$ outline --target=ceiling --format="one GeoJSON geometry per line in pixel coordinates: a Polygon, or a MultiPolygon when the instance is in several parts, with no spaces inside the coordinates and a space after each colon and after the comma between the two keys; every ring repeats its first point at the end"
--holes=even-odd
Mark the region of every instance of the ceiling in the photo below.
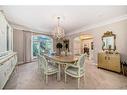
{"type": "Polygon", "coordinates": [[[28,28],[41,32],[44,32],[51,33],[55,26],[57,22],[56,17],[59,16],[61,17],[61,21],[60,24],[65,30],[66,34],[70,33],[83,27],[86,26],[109,20],[110,19],[121,16],[127,14],[127,6],[0,6],[0,10],[3,10],[8,20],[13,24],[27,27],[28,28]]]}
{"type": "Polygon", "coordinates": [[[82,40],[93,39],[93,36],[91,35],[86,34],[84,35],[79,36],[80,40],[82,40]]]}

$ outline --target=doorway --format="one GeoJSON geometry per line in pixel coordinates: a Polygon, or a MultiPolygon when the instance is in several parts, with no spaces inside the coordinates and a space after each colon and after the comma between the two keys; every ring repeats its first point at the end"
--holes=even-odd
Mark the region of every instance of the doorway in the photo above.
{"type": "Polygon", "coordinates": [[[88,59],[92,60],[93,58],[93,52],[94,48],[93,37],[92,35],[84,34],[80,36],[74,38],[73,43],[73,50],[74,48],[73,53],[76,55],[78,55],[86,53],[88,55],[88,59]]]}

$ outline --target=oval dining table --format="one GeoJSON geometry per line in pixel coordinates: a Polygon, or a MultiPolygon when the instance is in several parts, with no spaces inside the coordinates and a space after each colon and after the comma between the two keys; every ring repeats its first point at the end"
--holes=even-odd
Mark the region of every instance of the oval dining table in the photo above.
{"type": "Polygon", "coordinates": [[[44,57],[45,55],[46,59],[51,60],[55,61],[54,62],[58,64],[59,70],[59,74],[58,78],[60,81],[60,75],[61,77],[60,73],[61,75],[61,68],[60,70],[61,64],[65,64],[65,65],[69,64],[73,64],[78,61],[79,56],[73,55],[66,55],[68,56],[62,55],[58,56],[58,55],[44,54],[44,57]]]}

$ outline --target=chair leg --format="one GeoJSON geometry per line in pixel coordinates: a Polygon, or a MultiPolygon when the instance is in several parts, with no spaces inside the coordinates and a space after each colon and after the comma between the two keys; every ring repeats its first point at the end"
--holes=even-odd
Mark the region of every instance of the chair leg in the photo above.
{"type": "Polygon", "coordinates": [[[67,76],[65,72],[65,84],[67,81],[67,76]]]}
{"type": "Polygon", "coordinates": [[[18,71],[18,67],[16,65],[14,72],[15,73],[19,72],[18,71]]]}
{"type": "Polygon", "coordinates": [[[60,77],[61,72],[60,63],[58,67],[59,69],[58,78],[59,82],[61,78],[60,79],[61,75],[60,77]]]}
{"type": "Polygon", "coordinates": [[[46,85],[48,82],[48,75],[46,75],[46,85]]]}
{"type": "Polygon", "coordinates": [[[61,80],[59,78],[59,72],[57,72],[57,81],[61,80]]]}
{"type": "Polygon", "coordinates": [[[45,73],[42,77],[45,84],[45,73]]]}
{"type": "Polygon", "coordinates": [[[80,86],[80,78],[78,78],[78,89],[80,86]]]}
{"type": "Polygon", "coordinates": [[[40,71],[40,68],[38,64],[38,71],[40,71]]]}
{"type": "Polygon", "coordinates": [[[83,77],[84,82],[84,88],[85,86],[85,75],[83,76],[84,78],[83,77]]]}

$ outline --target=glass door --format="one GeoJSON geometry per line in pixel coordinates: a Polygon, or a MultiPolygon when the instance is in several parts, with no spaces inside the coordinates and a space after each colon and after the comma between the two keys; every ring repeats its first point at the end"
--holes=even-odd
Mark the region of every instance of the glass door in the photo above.
{"type": "Polygon", "coordinates": [[[49,53],[53,51],[53,41],[51,37],[43,35],[35,35],[33,36],[32,37],[32,58],[37,58],[37,54],[40,54],[49,53]]]}

